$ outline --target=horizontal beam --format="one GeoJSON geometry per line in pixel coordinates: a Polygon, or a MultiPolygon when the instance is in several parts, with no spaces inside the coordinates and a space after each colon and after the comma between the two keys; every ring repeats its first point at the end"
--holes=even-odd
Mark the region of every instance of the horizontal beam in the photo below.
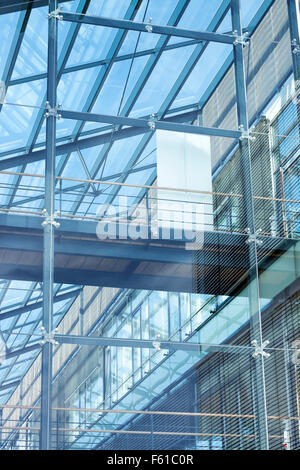
{"type": "Polygon", "coordinates": [[[239,346],[229,346],[203,343],[170,341],[166,341],[158,339],[149,340],[143,339],[129,339],[109,337],[103,337],[72,335],[66,335],[56,334],[54,337],[57,342],[61,344],[70,344],[105,347],[107,346],[116,347],[126,347],[146,349],[155,349],[158,342],[160,349],[171,351],[178,351],[176,350],[203,352],[201,351],[218,352],[238,353],[247,354],[253,354],[254,348],[239,346]]]}
{"type": "MultiPolygon", "coordinates": [[[[28,312],[42,308],[44,302],[40,301],[34,303],[28,304],[22,307],[17,308],[12,310],[9,310],[0,314],[0,321],[13,317],[22,315],[24,313],[28,312]]],[[[77,289],[70,292],[66,292],[66,293],[54,296],[53,300],[55,303],[70,299],[80,294],[81,289],[77,289]]]]}
{"type": "Polygon", "coordinates": [[[86,15],[76,13],[62,12],[63,20],[73,22],[93,25],[97,25],[112,28],[116,28],[124,30],[131,30],[162,35],[173,36],[198,40],[201,41],[208,41],[229,44],[233,44],[236,39],[235,35],[230,35],[219,33],[215,33],[207,31],[199,31],[184,29],[172,26],[160,25],[121,19],[116,19],[86,15]]]}
{"type": "MultiPolygon", "coordinates": [[[[129,239],[99,240],[96,235],[96,222],[81,220],[62,220],[60,226],[55,233],[55,265],[54,276],[55,282],[82,286],[87,285],[106,287],[158,290],[181,292],[195,292],[195,279],[197,269],[198,289],[200,293],[227,295],[230,288],[243,277],[249,268],[247,253],[246,234],[237,234],[217,232],[204,232],[202,249],[196,252],[187,248],[185,242],[174,240],[155,239],[149,244],[147,240],[133,241],[129,239]],[[217,274],[212,277],[212,268],[217,274]],[[215,256],[216,251],[221,256],[215,256]]],[[[0,215],[0,256],[3,261],[0,265],[0,278],[40,282],[42,278],[42,256],[43,239],[40,217],[8,215],[0,215]]],[[[263,237],[267,258],[272,263],[280,254],[294,244],[293,240],[278,239],[277,247],[273,237],[263,237]]]]}
{"type": "MultiPolygon", "coordinates": [[[[60,226],[55,232],[59,241],[64,235],[71,239],[79,239],[84,238],[88,243],[87,234],[91,241],[97,241],[98,245],[105,244],[108,250],[110,242],[115,246],[125,242],[129,250],[128,239],[121,238],[111,241],[101,241],[97,238],[96,231],[97,220],[93,221],[86,219],[71,219],[59,218],[60,226]]],[[[34,231],[36,235],[42,235],[42,228],[41,224],[44,218],[31,215],[22,215],[6,214],[0,213],[0,244],[3,244],[3,249],[10,242],[5,240],[5,234],[8,240],[10,237],[10,229],[16,236],[18,233],[23,235],[30,234],[34,231]]],[[[246,241],[249,235],[242,233],[237,233],[225,232],[215,230],[213,231],[204,231],[203,236],[203,247],[214,245],[220,248],[225,247],[232,249],[234,247],[239,248],[247,246],[246,241]]],[[[281,249],[284,251],[294,244],[295,240],[289,239],[277,238],[266,236],[260,236],[263,240],[263,246],[269,252],[279,246],[287,245],[281,249]]],[[[170,239],[157,238],[151,240],[151,245],[146,248],[149,250],[156,245],[161,246],[165,244],[172,249],[171,245],[176,245],[176,248],[187,251],[186,242],[190,242],[189,238],[180,240],[172,240],[170,236],[170,239]]],[[[26,249],[20,243],[19,249],[26,249]]],[[[131,239],[133,246],[135,242],[131,239]]]]}
{"type": "MultiPolygon", "coordinates": [[[[149,245],[146,240],[142,243],[123,243],[122,240],[117,240],[116,243],[105,242],[95,239],[85,240],[68,237],[63,237],[58,232],[55,241],[55,255],[65,255],[70,257],[77,256],[95,259],[95,258],[108,259],[113,259],[143,262],[153,262],[193,265],[193,251],[186,250],[184,246],[180,248],[167,248],[168,240],[163,240],[165,247],[149,245]]],[[[28,260],[29,265],[30,258],[34,252],[42,252],[43,241],[42,236],[32,236],[32,234],[24,234],[12,234],[6,237],[1,237],[0,244],[0,250],[21,251],[28,260]],[[29,255],[25,256],[27,251],[29,255]]]]}
{"type": "MultiPolygon", "coordinates": [[[[182,277],[140,274],[129,274],[126,272],[111,272],[90,270],[86,269],[60,268],[55,267],[54,272],[54,282],[72,284],[81,286],[83,285],[105,287],[133,289],[152,290],[174,292],[194,292],[192,278],[182,277]]],[[[11,280],[16,280],[42,282],[42,266],[34,266],[15,264],[10,265],[2,263],[0,265],[0,277],[11,280]]],[[[217,286],[211,286],[209,291],[204,293],[212,294],[216,293],[217,286]]],[[[219,293],[225,296],[225,290],[219,293]]]]}
{"type": "Polygon", "coordinates": [[[242,136],[241,131],[206,127],[194,125],[190,125],[166,121],[150,120],[117,116],[99,114],[66,110],[59,110],[59,113],[63,118],[87,122],[97,122],[125,126],[139,127],[145,129],[145,132],[150,132],[154,130],[164,130],[187,133],[232,138],[238,138],[242,136]]]}
{"type": "MultiPolygon", "coordinates": [[[[129,127],[131,128],[122,129],[113,133],[113,139],[111,131],[104,134],[88,137],[74,142],[70,142],[56,146],[56,156],[63,155],[76,151],[103,145],[112,141],[114,142],[120,140],[125,139],[139,135],[143,135],[145,133],[145,129],[140,127],[129,127]]],[[[17,156],[0,160],[0,171],[7,169],[14,168],[21,165],[36,162],[45,159],[45,149],[41,149],[43,150],[31,151],[28,153],[23,153],[17,156]]],[[[179,123],[184,122],[190,122],[197,118],[199,112],[195,110],[183,114],[179,114],[168,118],[168,122],[175,122],[179,123]]],[[[163,120],[159,122],[165,122],[163,120]]]]}

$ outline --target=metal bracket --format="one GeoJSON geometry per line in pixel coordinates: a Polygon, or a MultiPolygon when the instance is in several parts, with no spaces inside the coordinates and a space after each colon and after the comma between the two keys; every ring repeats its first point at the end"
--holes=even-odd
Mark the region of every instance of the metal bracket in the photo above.
{"type": "Polygon", "coordinates": [[[148,120],[148,125],[153,132],[155,129],[155,123],[154,118],[155,120],[155,116],[156,115],[152,114],[149,121],[148,120]]]}
{"type": "Polygon", "coordinates": [[[43,345],[47,343],[50,343],[54,345],[58,345],[59,344],[54,338],[55,334],[57,333],[58,329],[56,328],[51,332],[48,333],[45,328],[45,327],[42,326],[40,329],[42,333],[43,338],[40,342],[41,345],[43,345]]]}
{"type": "Polygon", "coordinates": [[[263,241],[257,238],[262,231],[262,229],[258,229],[255,233],[251,233],[251,232],[250,228],[248,228],[244,231],[249,234],[249,236],[245,243],[247,243],[249,244],[253,242],[259,245],[262,245],[263,243],[263,241]]]}
{"type": "Polygon", "coordinates": [[[270,357],[270,354],[264,351],[264,348],[271,342],[268,340],[264,341],[261,346],[259,346],[257,340],[254,340],[250,343],[255,347],[255,351],[252,356],[253,358],[257,358],[260,355],[267,358],[270,357]]]}
{"type": "Polygon", "coordinates": [[[42,213],[45,218],[41,225],[44,227],[47,227],[48,225],[52,225],[56,228],[58,228],[60,227],[60,223],[58,222],[56,222],[55,218],[60,216],[60,211],[56,211],[54,214],[50,215],[48,213],[46,209],[44,208],[42,212],[42,213]]]}
{"type": "Polygon", "coordinates": [[[257,137],[251,136],[250,132],[252,131],[248,130],[245,130],[243,125],[240,125],[239,128],[242,134],[240,137],[240,139],[241,141],[246,139],[250,141],[255,141],[257,137]]]}
{"type": "Polygon", "coordinates": [[[234,29],[233,34],[235,37],[234,46],[240,45],[245,46],[249,40],[248,34],[250,33],[246,32],[240,36],[238,34],[237,30],[235,30],[234,29]]]}
{"type": "Polygon", "coordinates": [[[298,44],[296,39],[293,39],[291,45],[292,43],[292,53],[296,55],[299,55],[300,53],[300,45],[298,44]]]}
{"type": "Polygon", "coordinates": [[[56,19],[62,21],[63,19],[63,15],[61,14],[60,13],[62,9],[62,6],[59,7],[55,10],[51,12],[48,14],[48,18],[49,20],[53,18],[54,19],[56,19]]]}
{"type": "Polygon", "coordinates": [[[151,25],[152,19],[153,18],[149,18],[148,22],[145,26],[145,28],[148,33],[152,33],[153,31],[153,26],[151,25]]]}
{"type": "Polygon", "coordinates": [[[49,102],[47,100],[46,105],[47,112],[46,110],[45,117],[47,118],[52,116],[58,118],[56,119],[60,119],[62,117],[61,114],[58,113],[58,110],[61,106],[61,104],[59,104],[54,108],[51,107],[49,102]]]}

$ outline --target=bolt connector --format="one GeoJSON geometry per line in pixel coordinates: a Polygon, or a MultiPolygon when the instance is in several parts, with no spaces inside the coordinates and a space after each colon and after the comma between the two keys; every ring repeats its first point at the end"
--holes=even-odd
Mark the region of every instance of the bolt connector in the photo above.
{"type": "Polygon", "coordinates": [[[51,12],[48,14],[48,18],[49,20],[52,19],[56,19],[62,21],[63,19],[63,15],[61,14],[62,6],[59,7],[55,10],[51,12]]]}
{"type": "Polygon", "coordinates": [[[261,228],[257,230],[256,231],[255,233],[251,233],[251,232],[250,228],[246,228],[245,232],[250,235],[246,241],[247,244],[249,244],[253,242],[259,245],[262,245],[263,243],[264,242],[257,237],[261,234],[262,230],[261,228]]]}
{"type": "Polygon", "coordinates": [[[55,228],[59,228],[60,227],[60,223],[55,221],[56,217],[60,217],[60,211],[56,211],[55,213],[50,216],[45,208],[42,211],[42,213],[45,219],[42,223],[41,225],[45,228],[49,225],[53,225],[55,228]]]}
{"type": "Polygon", "coordinates": [[[238,35],[238,31],[234,29],[233,34],[235,36],[235,40],[233,43],[234,46],[241,45],[244,47],[248,43],[249,39],[248,32],[246,32],[240,36],[238,35]]]}
{"type": "Polygon", "coordinates": [[[293,39],[291,43],[292,47],[292,53],[295,55],[299,55],[300,53],[300,46],[296,39],[293,39]]]}
{"type": "Polygon", "coordinates": [[[153,113],[150,117],[150,120],[148,121],[148,125],[151,130],[154,131],[155,131],[155,116],[153,113]]]}
{"type": "Polygon", "coordinates": [[[58,110],[61,106],[61,104],[59,104],[54,108],[51,107],[49,102],[47,100],[46,104],[46,108],[47,110],[45,114],[45,117],[48,118],[52,116],[52,117],[56,117],[57,119],[61,119],[62,117],[62,115],[58,113],[58,110]]]}
{"type": "MultiPolygon", "coordinates": [[[[154,341],[152,344],[156,351],[157,352],[161,350],[160,345],[161,347],[161,343],[159,341],[154,341]]],[[[156,336],[157,340],[160,338],[160,334],[157,334],[156,336]]]]}
{"type": "Polygon", "coordinates": [[[241,132],[240,140],[242,141],[243,140],[255,141],[256,139],[256,137],[252,136],[250,130],[245,130],[243,125],[241,125],[240,124],[239,129],[241,132]]]}
{"type": "Polygon", "coordinates": [[[145,26],[145,28],[148,33],[152,33],[153,31],[153,27],[151,23],[152,22],[152,18],[149,18],[148,22],[145,26]]]}
{"type": "Polygon", "coordinates": [[[51,332],[48,333],[45,328],[45,327],[42,326],[40,329],[42,334],[43,339],[40,342],[41,345],[46,345],[44,344],[49,343],[54,345],[58,345],[59,344],[55,339],[55,334],[57,333],[58,329],[59,328],[56,328],[51,332]]]}
{"type": "Polygon", "coordinates": [[[254,340],[250,343],[255,347],[255,351],[252,356],[253,358],[257,358],[259,356],[266,357],[266,358],[270,357],[270,354],[264,351],[265,347],[271,342],[268,340],[264,341],[260,347],[257,341],[258,340],[254,340]]]}

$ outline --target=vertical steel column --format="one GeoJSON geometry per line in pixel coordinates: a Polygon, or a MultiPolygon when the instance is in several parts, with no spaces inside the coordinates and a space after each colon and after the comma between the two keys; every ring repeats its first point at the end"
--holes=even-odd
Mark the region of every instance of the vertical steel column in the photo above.
{"type": "MultiPolygon", "coordinates": [[[[54,268],[54,201],[55,179],[55,155],[56,133],[56,113],[57,61],[57,17],[53,14],[57,9],[57,0],[49,0],[48,50],[47,100],[49,105],[49,113],[46,124],[46,156],[45,179],[45,212],[46,219],[44,223],[43,269],[43,326],[45,329],[45,333],[51,333],[53,329],[53,290],[54,268]]],[[[40,442],[40,449],[47,450],[51,448],[51,444],[52,396],[52,352],[53,345],[48,337],[43,345],[42,352],[41,389],[41,419],[40,442]]]]}
{"type": "MultiPolygon", "coordinates": [[[[242,169],[241,173],[243,192],[244,204],[247,226],[250,230],[250,233],[254,235],[256,231],[255,223],[253,199],[253,191],[251,165],[250,142],[247,103],[246,81],[243,51],[244,44],[241,17],[241,11],[240,0],[231,0],[232,26],[238,39],[234,45],[234,59],[237,103],[238,117],[238,123],[244,134],[240,140],[241,162],[242,169]]],[[[256,339],[260,347],[263,343],[262,335],[259,286],[256,240],[254,236],[254,241],[249,244],[249,307],[250,313],[251,335],[252,340],[256,339]],[[251,274],[252,270],[256,275],[251,274]]],[[[269,449],[266,394],[265,381],[264,358],[263,354],[259,354],[255,360],[257,424],[256,434],[258,435],[257,445],[261,449],[269,449]]]]}
{"type": "Polygon", "coordinates": [[[291,44],[293,64],[293,69],[295,84],[296,91],[299,89],[300,83],[299,84],[300,78],[300,42],[299,25],[300,19],[299,4],[298,0],[287,0],[288,11],[289,19],[289,26],[290,30],[291,44]]]}

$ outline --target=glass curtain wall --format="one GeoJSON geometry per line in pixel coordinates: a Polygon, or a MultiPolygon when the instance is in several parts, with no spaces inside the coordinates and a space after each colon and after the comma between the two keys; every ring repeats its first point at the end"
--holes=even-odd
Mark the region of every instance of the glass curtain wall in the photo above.
{"type": "MultiPolygon", "coordinates": [[[[56,102],[63,101],[61,121],[48,109],[47,126],[41,123],[36,142],[42,146],[53,122],[57,140],[69,134],[79,147],[56,156],[56,168],[49,181],[49,164],[37,174],[37,167],[22,177],[17,195],[21,209],[31,210],[39,223],[46,222],[43,236],[55,250],[48,262],[48,275],[54,265],[52,284],[55,303],[45,306],[46,293],[42,292],[33,299],[40,303],[34,318],[14,336],[6,331],[15,326],[0,324],[8,348],[24,333],[37,350],[35,356],[28,350],[28,367],[9,353],[1,365],[1,375],[13,369],[17,383],[13,393],[1,400],[1,449],[182,449],[217,450],[300,449],[299,353],[299,236],[300,232],[299,169],[299,114],[298,91],[290,34],[289,9],[292,1],[255,2],[254,11],[234,0],[230,2],[214,2],[200,28],[237,37],[231,44],[197,42],[172,49],[182,38],[131,31],[126,34],[117,29],[82,23],[68,61],[69,73],[59,74],[56,102]],[[175,132],[193,135],[190,127],[207,128],[211,163],[211,187],[209,203],[203,203],[201,188],[159,188],[157,168],[159,155],[157,133],[171,108],[170,123],[191,126],[175,132]],[[88,121],[86,116],[64,114],[65,109],[144,119],[147,128],[121,139],[121,132],[128,132],[131,122],[88,121]],[[201,216],[192,241],[187,229],[179,239],[176,235],[176,216],[189,228],[194,212],[201,216]],[[81,70],[79,52],[92,61],[99,41],[105,43],[100,63],[81,70]],[[106,138],[93,148],[80,148],[81,132],[106,138]],[[42,210],[44,201],[31,201],[46,190],[52,218],[42,210]],[[175,218],[171,231],[164,218],[167,206],[175,218]],[[82,89],[75,101],[66,93],[72,86],[82,89]],[[190,107],[197,100],[196,115],[181,117],[190,107]],[[53,200],[49,202],[49,183],[53,191],[53,200]],[[163,81],[167,69],[173,78],[163,81]],[[221,136],[210,130],[217,128],[224,132],[221,136]],[[216,73],[225,59],[221,75],[216,73]],[[143,49],[153,50],[148,58],[143,49]],[[198,77],[204,82],[196,89],[198,77]],[[43,395],[48,386],[51,393],[43,395]]],[[[158,12],[156,0],[118,3],[114,16],[144,22],[153,16],[156,22],[194,30],[193,14],[200,18],[196,2],[171,2],[158,12]]],[[[70,2],[69,12],[79,11],[101,17],[113,15],[93,2],[70,2]]],[[[59,55],[65,43],[67,19],[49,32],[57,34],[59,55]]],[[[42,271],[41,252],[34,263],[42,271]]],[[[29,235],[37,235],[39,227],[34,225],[29,235]]],[[[3,207],[10,212],[8,193],[3,207]]],[[[58,67],[54,60],[48,71],[58,67]]],[[[48,251],[44,249],[44,269],[48,251]]]]}

